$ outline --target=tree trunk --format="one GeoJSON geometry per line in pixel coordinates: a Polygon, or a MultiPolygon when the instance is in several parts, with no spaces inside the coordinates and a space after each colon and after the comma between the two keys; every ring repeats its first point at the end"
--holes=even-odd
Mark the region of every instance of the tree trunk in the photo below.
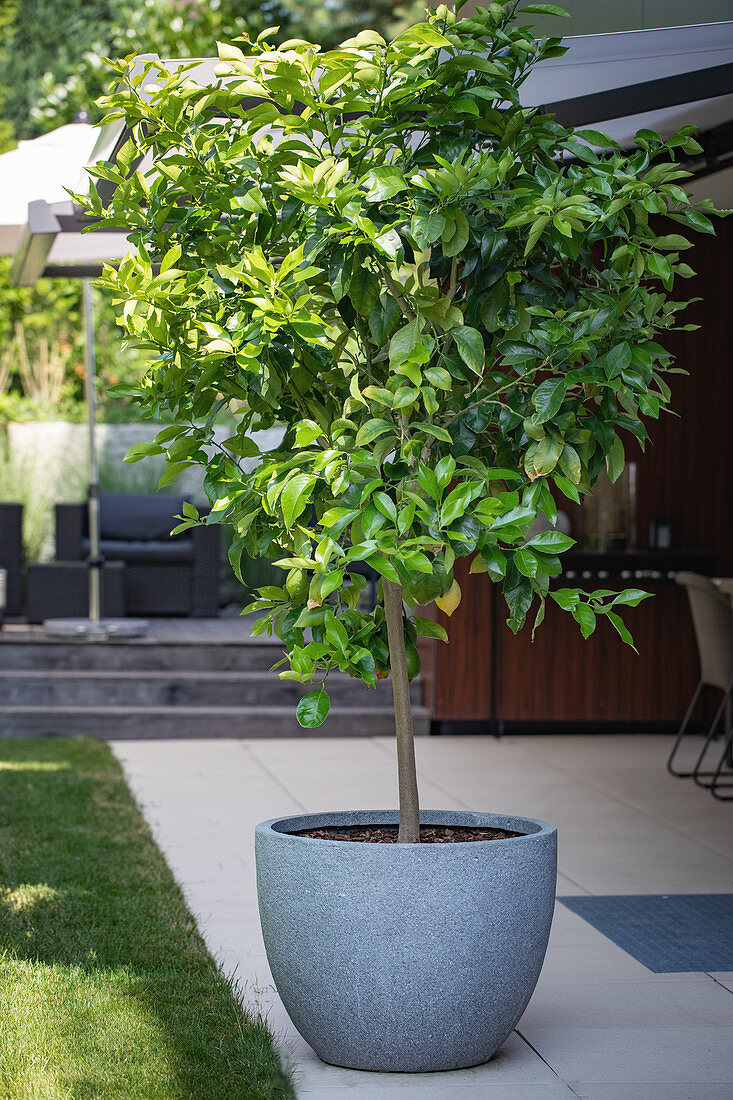
{"type": "Polygon", "coordinates": [[[399,843],[419,843],[419,807],[409,682],[404,635],[402,590],[401,586],[383,577],[382,582],[389,646],[397,747],[400,820],[398,838],[399,843]]]}

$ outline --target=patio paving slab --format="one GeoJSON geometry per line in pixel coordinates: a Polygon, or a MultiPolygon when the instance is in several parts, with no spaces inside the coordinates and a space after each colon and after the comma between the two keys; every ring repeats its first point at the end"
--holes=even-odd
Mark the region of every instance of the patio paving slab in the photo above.
{"type": "MultiPolygon", "coordinates": [[[[272,985],[257,918],[254,877],[253,828],[263,818],[325,809],[394,807],[396,797],[393,741],[386,738],[370,739],[116,742],[113,746],[213,954],[241,982],[247,1000],[260,1004],[293,1066],[300,1100],[330,1100],[342,1095],[365,1100],[463,1100],[545,1100],[573,1096],[589,1100],[722,1100],[733,1095],[733,973],[653,973],[563,904],[558,904],[546,962],[535,994],[517,1030],[495,1058],[484,1066],[448,1074],[405,1075],[365,1073],[324,1065],[295,1032],[272,985]]],[[[417,748],[423,806],[513,812],[551,820],[559,826],[559,896],[733,892],[733,814],[730,808],[665,772],[668,737],[554,736],[546,737],[443,737],[420,739],[417,748]]]]}

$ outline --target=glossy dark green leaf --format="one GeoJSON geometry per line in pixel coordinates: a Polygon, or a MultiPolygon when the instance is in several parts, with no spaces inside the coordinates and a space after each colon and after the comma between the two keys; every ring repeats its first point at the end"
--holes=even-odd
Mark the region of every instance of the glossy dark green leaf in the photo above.
{"type": "Polygon", "coordinates": [[[580,626],[583,637],[587,638],[594,632],[596,625],[596,615],[587,603],[580,603],[573,608],[571,613],[580,626]]]}
{"type": "Polygon", "coordinates": [[[348,296],[351,301],[356,312],[366,318],[379,300],[381,286],[380,282],[375,274],[363,265],[355,268],[352,274],[348,290],[348,296]]]}
{"type": "Polygon", "coordinates": [[[481,374],[484,366],[485,354],[483,340],[479,331],[469,326],[459,326],[451,331],[458,352],[465,364],[476,374],[481,374]]]}
{"type": "Polygon", "coordinates": [[[330,700],[326,691],[321,688],[308,693],[301,698],[296,709],[296,717],[301,726],[307,728],[314,728],[323,724],[330,711],[330,700]]]}
{"type": "Polygon", "coordinates": [[[424,637],[435,638],[448,643],[448,636],[444,627],[435,621],[419,616],[414,616],[413,620],[417,628],[417,634],[424,637]]]}
{"type": "Polygon", "coordinates": [[[536,410],[533,420],[540,424],[553,418],[559,410],[565,397],[566,385],[564,379],[548,379],[539,384],[532,395],[532,402],[536,410]]]}
{"type": "Polygon", "coordinates": [[[627,589],[616,595],[613,600],[614,605],[626,605],[635,607],[643,600],[651,597],[652,594],[643,590],[635,589],[627,589]]]}
{"type": "Polygon", "coordinates": [[[357,432],[356,439],[357,446],[365,446],[373,442],[381,436],[390,431],[394,431],[394,425],[386,420],[376,418],[366,421],[357,432]]]}
{"type": "Polygon", "coordinates": [[[557,530],[553,530],[540,533],[529,540],[527,546],[544,552],[555,553],[563,553],[575,545],[575,540],[569,536],[557,530]]]}

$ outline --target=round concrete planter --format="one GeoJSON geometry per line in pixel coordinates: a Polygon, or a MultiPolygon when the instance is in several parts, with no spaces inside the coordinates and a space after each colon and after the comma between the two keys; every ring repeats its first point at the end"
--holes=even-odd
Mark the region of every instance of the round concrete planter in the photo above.
{"type": "Polygon", "coordinates": [[[518,1022],[536,985],[545,954],[552,918],[556,879],[556,829],[544,822],[512,816],[454,811],[427,811],[420,814],[422,823],[497,827],[524,834],[511,839],[450,844],[392,845],[313,839],[290,835],[300,830],[334,825],[393,824],[399,818],[395,812],[360,811],[306,815],[266,821],[256,829],[256,856],[260,915],[267,954],[277,989],[295,1026],[323,1061],[357,1069],[412,1072],[444,1070],[479,1064],[493,1056],[518,1022]]]}

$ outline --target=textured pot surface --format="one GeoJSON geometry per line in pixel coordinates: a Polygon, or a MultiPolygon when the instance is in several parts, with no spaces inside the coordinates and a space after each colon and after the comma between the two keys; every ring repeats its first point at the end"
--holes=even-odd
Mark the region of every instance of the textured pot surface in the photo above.
{"type": "Polygon", "coordinates": [[[547,823],[519,817],[458,811],[423,811],[421,823],[499,827],[524,834],[511,839],[443,844],[380,844],[312,839],[290,835],[299,830],[329,826],[397,823],[397,812],[359,811],[305,815],[265,821],[256,828],[256,855],[260,915],[267,953],[277,989],[295,1026],[323,1061],[354,1068],[387,1071],[418,1072],[466,1067],[486,1061],[500,1047],[521,1017],[539,977],[551,926],[556,884],[556,829],[547,823]]]}

